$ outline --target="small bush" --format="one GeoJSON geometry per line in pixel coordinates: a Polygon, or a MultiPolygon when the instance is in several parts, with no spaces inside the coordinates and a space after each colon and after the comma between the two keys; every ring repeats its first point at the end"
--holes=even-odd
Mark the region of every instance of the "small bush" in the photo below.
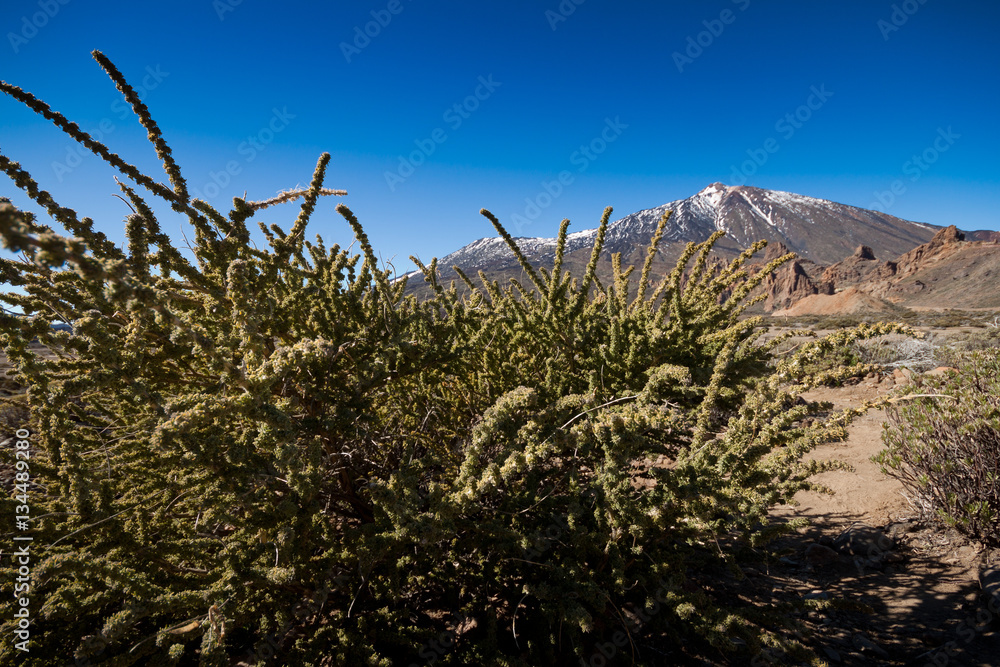
{"type": "Polygon", "coordinates": [[[848,314],[846,315],[820,316],[806,316],[798,320],[817,329],[822,330],[833,330],[857,326],[865,321],[862,316],[848,314]]]}
{"type": "Polygon", "coordinates": [[[982,329],[954,334],[942,340],[936,351],[935,356],[943,366],[957,366],[969,358],[971,354],[977,351],[996,349],[1000,348],[1000,329],[991,326],[982,329]]]}
{"type": "Polygon", "coordinates": [[[929,341],[898,334],[893,334],[874,338],[856,341],[852,346],[856,359],[862,362],[876,364],[885,368],[900,368],[905,367],[918,372],[934,369],[938,364],[935,358],[935,346],[929,341]]]}
{"type": "MultiPolygon", "coordinates": [[[[853,366],[863,363],[853,342],[837,346],[827,351],[823,355],[819,355],[806,361],[803,367],[804,371],[811,374],[824,373],[829,373],[841,368],[853,366]]],[[[829,383],[839,387],[843,382],[837,381],[829,383]]]]}
{"type": "Polygon", "coordinates": [[[912,387],[889,409],[883,437],[886,449],[873,458],[887,474],[900,480],[909,494],[912,503],[924,514],[938,518],[974,539],[993,545],[1000,544],[1000,350],[974,351],[958,371],[936,379],[926,377],[921,388],[912,387]]]}
{"type": "MultiPolygon", "coordinates": [[[[740,576],[743,563],[761,564],[769,538],[802,524],[768,525],[768,510],[806,488],[812,475],[835,465],[802,460],[815,445],[840,437],[856,410],[827,414],[795,400],[804,388],[871,370],[863,365],[806,373],[804,367],[834,349],[899,327],[863,327],[810,342],[776,363],[757,318],[741,319],[753,290],[782,260],[750,278],[744,265],[765,243],[757,243],[726,267],[706,264],[717,235],[688,247],[669,276],[650,275],[667,217],[662,218],[634,292],[616,254],[610,282],[595,278],[611,210],[605,210],[586,271],[574,279],[562,267],[569,222],[563,221],[553,266],[535,270],[493,215],[483,211],[517,256],[530,283],[465,280],[468,297],[439,284],[435,262],[423,272],[434,294],[424,302],[404,295],[406,280],[391,281],[350,209],[336,208],[354,231],[360,253],[305,240],[305,230],[321,196],[343,193],[322,188],[329,154],[321,156],[309,188],[259,203],[236,197],[228,214],[190,196],[178,167],[148,111],[112,64],[95,52],[147,129],[172,186],[145,176],[28,93],[2,82],[0,88],[47,118],[122,172],[121,191],[135,211],[127,220],[128,246],[121,249],[45,191],[19,165],[0,154],[0,168],[71,235],[63,236],[7,203],[0,203],[0,236],[23,260],[0,260],[0,276],[25,291],[0,295],[25,316],[0,315],[0,339],[27,392],[32,438],[33,521],[32,650],[22,664],[203,664],[386,665],[425,662],[492,665],[580,664],[627,637],[629,655],[647,663],[668,650],[727,656],[744,665],[765,646],[796,648],[788,606],[734,599],[712,591],[720,575],[740,576]],[[163,200],[194,227],[193,262],[172,245],[138,186],[163,200]],[[251,242],[248,221],[266,207],[301,199],[291,230],[259,224],[268,242],[262,250],[251,242]],[[42,358],[28,343],[35,338],[57,354],[42,358]],[[53,312],[72,329],[51,329],[53,312]]],[[[15,617],[4,610],[0,633],[11,638],[15,617]]],[[[0,663],[15,659],[11,641],[0,645],[0,663]]],[[[0,577],[13,582],[15,564],[3,562],[0,577]]],[[[15,497],[0,499],[5,516],[14,514],[15,497]]]]}

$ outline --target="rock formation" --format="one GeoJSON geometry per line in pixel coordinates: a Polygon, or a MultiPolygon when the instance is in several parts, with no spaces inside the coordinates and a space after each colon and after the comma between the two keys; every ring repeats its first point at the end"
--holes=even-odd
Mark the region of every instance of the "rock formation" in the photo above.
{"type": "Polygon", "coordinates": [[[879,263],[873,251],[869,246],[860,245],[851,256],[827,268],[822,275],[822,280],[835,284],[838,288],[857,284],[867,279],[871,273],[879,267],[879,263]]]}
{"type": "Polygon", "coordinates": [[[783,309],[808,296],[816,294],[833,294],[834,288],[833,283],[822,281],[818,283],[813,281],[800,260],[795,260],[779,268],[773,275],[768,277],[764,283],[764,289],[768,295],[764,302],[765,310],[783,309]]]}

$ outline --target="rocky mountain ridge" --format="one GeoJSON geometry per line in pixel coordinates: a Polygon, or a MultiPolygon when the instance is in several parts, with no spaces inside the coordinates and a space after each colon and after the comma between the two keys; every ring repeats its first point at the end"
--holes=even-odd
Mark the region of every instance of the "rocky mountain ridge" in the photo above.
{"type": "MultiPolygon", "coordinates": [[[[955,228],[904,220],[887,214],[787,192],[713,183],[693,196],[627,215],[608,225],[599,277],[607,277],[612,253],[621,252],[624,265],[642,265],[649,241],[665,211],[672,211],[653,270],[669,270],[687,242],[702,242],[718,230],[727,232],[713,250],[718,260],[727,261],[760,238],[770,242],[758,266],[791,251],[798,257],[768,278],[762,287],[768,294],[762,306],[765,311],[781,312],[808,298],[818,302],[850,289],[867,296],[847,299],[869,308],[882,304],[923,305],[926,300],[956,307],[1000,307],[1000,290],[988,289],[995,267],[1000,231],[963,232],[955,228]],[[951,262],[958,262],[955,275],[949,275],[951,262]],[[964,287],[967,277],[981,282],[964,287]]],[[[525,278],[513,253],[500,237],[482,238],[442,258],[438,265],[444,282],[457,278],[451,267],[457,266],[474,279],[481,270],[491,279],[525,278]]],[[[568,234],[563,268],[582,276],[598,230],[588,229],[568,234]]],[[[557,244],[556,238],[518,238],[514,240],[533,267],[551,266],[557,244]]],[[[426,289],[418,273],[411,273],[411,291],[426,289]]]]}
{"type": "MultiPolygon", "coordinates": [[[[638,250],[643,253],[663,214],[673,211],[662,241],[664,246],[704,241],[719,229],[727,233],[716,248],[723,254],[736,254],[761,238],[781,243],[804,259],[830,265],[846,256],[861,242],[883,255],[895,256],[929,240],[937,230],[938,226],[905,220],[887,214],[802,195],[747,186],[729,186],[713,183],[691,197],[630,214],[609,224],[605,240],[605,253],[622,252],[625,261],[638,250]]],[[[478,270],[500,271],[518,266],[513,254],[499,236],[477,240],[443,257],[438,264],[446,270],[455,265],[474,275],[478,270]]],[[[544,264],[554,253],[557,239],[522,237],[514,240],[532,264],[544,264]]],[[[566,254],[589,253],[598,230],[590,229],[568,234],[566,254]]]]}
{"type": "Polygon", "coordinates": [[[869,246],[859,246],[851,256],[825,268],[816,280],[804,280],[793,264],[780,268],[770,283],[767,303],[775,315],[833,314],[846,312],[890,310],[894,306],[922,309],[1000,309],[1000,240],[966,240],[966,235],[953,225],[939,230],[931,240],[891,260],[880,261],[869,246]]]}

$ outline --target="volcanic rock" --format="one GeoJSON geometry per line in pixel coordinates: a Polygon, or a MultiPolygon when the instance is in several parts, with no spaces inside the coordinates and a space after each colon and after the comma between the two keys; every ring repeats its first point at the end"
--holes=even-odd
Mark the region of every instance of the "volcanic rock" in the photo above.
{"type": "Polygon", "coordinates": [[[915,248],[894,260],[880,265],[866,275],[863,283],[859,283],[858,287],[873,296],[897,303],[949,308],[994,308],[1000,306],[1000,290],[996,290],[997,278],[1000,274],[1000,245],[987,241],[964,241],[965,234],[953,226],[939,230],[930,241],[915,248]]]}
{"type": "Polygon", "coordinates": [[[857,284],[864,281],[874,271],[879,268],[879,263],[871,247],[864,245],[860,245],[851,256],[828,267],[822,275],[822,280],[833,283],[839,288],[857,284]]]}
{"type": "Polygon", "coordinates": [[[772,310],[786,308],[806,297],[817,294],[833,294],[833,284],[828,282],[814,283],[802,265],[797,259],[777,269],[775,273],[765,279],[764,288],[768,295],[764,302],[765,310],[772,310]]]}

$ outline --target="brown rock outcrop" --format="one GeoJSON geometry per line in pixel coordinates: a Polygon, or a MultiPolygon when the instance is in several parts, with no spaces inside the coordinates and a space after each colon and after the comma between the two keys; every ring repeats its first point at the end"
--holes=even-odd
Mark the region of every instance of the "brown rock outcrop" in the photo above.
{"type": "Polygon", "coordinates": [[[870,247],[861,244],[855,251],[853,255],[827,268],[822,275],[822,280],[834,284],[839,288],[857,284],[867,279],[871,273],[879,267],[879,263],[870,247]]]}
{"type": "Polygon", "coordinates": [[[817,284],[811,279],[799,260],[795,260],[777,269],[775,273],[766,279],[764,288],[768,295],[764,302],[764,306],[767,311],[786,308],[807,296],[817,294],[833,294],[833,283],[821,281],[817,284]]]}
{"type": "Polygon", "coordinates": [[[779,241],[780,242],[772,242],[767,245],[763,259],[763,263],[766,264],[779,258],[791,252],[785,244],[779,241]]]}
{"type": "Polygon", "coordinates": [[[913,302],[928,306],[963,308],[990,307],[1000,304],[995,276],[1000,268],[1000,249],[996,244],[986,241],[965,241],[965,234],[952,225],[937,232],[930,242],[921,245],[890,262],[886,262],[870,273],[859,287],[870,294],[890,301],[906,303],[913,302]]]}
{"type": "Polygon", "coordinates": [[[953,225],[938,231],[930,242],[923,244],[904,254],[893,261],[888,261],[880,266],[867,277],[866,282],[871,283],[864,290],[881,297],[886,296],[892,286],[887,281],[898,281],[919,272],[928,262],[931,257],[943,254],[949,254],[959,248],[955,245],[964,241],[964,234],[953,225]]]}
{"type": "Polygon", "coordinates": [[[939,231],[935,235],[927,245],[931,247],[938,247],[946,244],[965,240],[965,234],[957,229],[954,224],[939,231]]]}
{"type": "MultiPolygon", "coordinates": [[[[992,240],[965,240],[967,234],[951,226],[938,230],[931,240],[890,261],[880,262],[870,246],[859,245],[851,256],[826,268],[797,261],[784,266],[763,284],[768,294],[763,307],[774,315],[833,314],[890,311],[894,304],[917,307],[972,309],[1000,307],[1000,292],[997,281],[1000,276],[1000,244],[992,240]]],[[[783,248],[776,244],[773,257],[780,256],[783,248]]]]}
{"type": "Polygon", "coordinates": [[[873,251],[869,246],[861,245],[855,250],[854,257],[860,260],[875,260],[876,258],[873,251]]]}

